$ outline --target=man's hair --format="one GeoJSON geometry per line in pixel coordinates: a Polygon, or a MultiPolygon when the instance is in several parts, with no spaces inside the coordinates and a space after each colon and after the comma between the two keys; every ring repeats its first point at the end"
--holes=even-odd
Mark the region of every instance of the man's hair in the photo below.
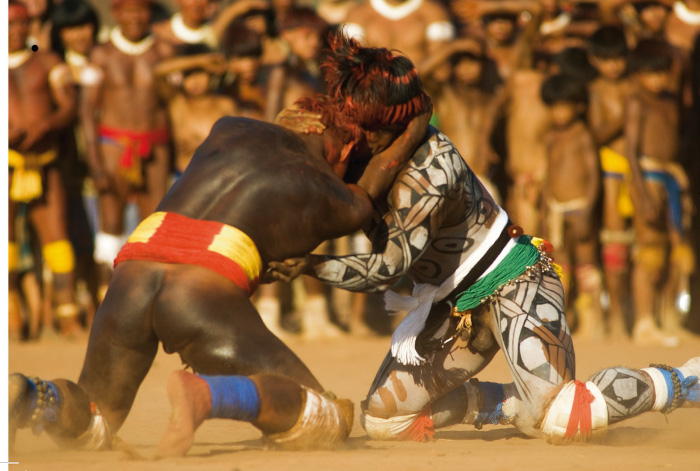
{"type": "Polygon", "coordinates": [[[491,13],[485,14],[481,16],[481,20],[483,24],[487,24],[494,21],[499,20],[503,20],[508,21],[515,24],[518,18],[518,13],[508,10],[504,10],[502,11],[498,11],[491,13]]]}
{"type": "Polygon", "coordinates": [[[558,102],[568,102],[578,104],[588,104],[588,94],[586,84],[583,82],[562,74],[551,76],[545,80],[541,87],[541,97],[545,104],[551,106],[558,102]]]}
{"type": "Polygon", "coordinates": [[[329,35],[330,52],[321,67],[324,71],[328,94],[335,100],[339,107],[359,125],[366,128],[379,127],[391,124],[406,124],[414,117],[422,113],[428,107],[429,99],[423,91],[421,81],[413,64],[407,57],[393,54],[388,49],[363,47],[355,40],[348,37],[342,32],[329,35]]]}
{"type": "MultiPolygon", "coordinates": [[[[209,54],[215,51],[211,47],[203,43],[184,43],[175,47],[175,56],[180,57],[194,56],[199,55],[209,54]]],[[[203,71],[209,73],[205,67],[201,66],[197,66],[181,70],[183,77],[187,76],[194,73],[203,71]]]]}
{"type": "Polygon", "coordinates": [[[638,1],[632,2],[632,6],[634,7],[638,14],[648,7],[657,6],[663,7],[663,8],[668,10],[669,6],[660,1],[652,0],[647,1],[638,1]]]}
{"type": "Polygon", "coordinates": [[[51,18],[52,25],[51,30],[51,46],[53,50],[63,56],[65,52],[65,46],[61,40],[60,33],[63,28],[67,28],[89,24],[93,25],[93,40],[96,41],[100,26],[99,18],[95,10],[89,3],[84,0],[66,0],[54,7],[51,18]]]}
{"type": "Polygon", "coordinates": [[[628,52],[626,37],[622,28],[615,26],[603,26],[596,31],[589,39],[590,52],[594,56],[603,59],[609,59],[625,57],[628,52]]]}
{"type": "Polygon", "coordinates": [[[308,28],[319,32],[323,32],[328,28],[329,24],[312,9],[305,7],[292,7],[287,12],[280,20],[278,26],[280,31],[284,31],[299,28],[308,28]]]}
{"type": "Polygon", "coordinates": [[[590,64],[586,50],[580,47],[568,47],[559,52],[554,56],[553,61],[559,68],[560,73],[577,80],[587,83],[593,80],[597,75],[597,70],[590,64]]]}
{"type": "Polygon", "coordinates": [[[628,65],[631,73],[648,72],[658,72],[671,70],[672,62],[672,56],[668,45],[660,40],[652,39],[641,39],[631,54],[628,65]]]}
{"type": "Polygon", "coordinates": [[[238,57],[260,57],[263,51],[262,44],[262,38],[257,32],[253,31],[241,24],[234,23],[227,27],[222,37],[221,42],[221,47],[222,51],[227,58],[238,57]]]}

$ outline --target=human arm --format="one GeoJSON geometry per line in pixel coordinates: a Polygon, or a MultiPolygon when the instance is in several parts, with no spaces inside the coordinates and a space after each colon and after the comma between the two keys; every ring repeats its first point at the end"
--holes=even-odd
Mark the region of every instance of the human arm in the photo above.
{"type": "MultiPolygon", "coordinates": [[[[91,84],[83,86],[79,106],[79,114],[80,122],[83,132],[86,148],[86,158],[90,174],[95,186],[98,191],[106,191],[111,187],[111,183],[105,171],[99,146],[99,137],[98,132],[102,98],[104,83],[104,73],[101,67],[95,63],[89,66],[95,69],[95,79],[91,84]]],[[[101,59],[102,55],[99,51],[94,51],[92,61],[101,59]]]]}
{"type": "Polygon", "coordinates": [[[372,157],[358,181],[358,185],[365,190],[373,201],[379,201],[384,199],[396,177],[412,157],[417,148],[424,142],[425,137],[432,114],[432,103],[426,111],[412,119],[403,133],[396,138],[388,148],[372,157]]]}
{"type": "Polygon", "coordinates": [[[221,53],[208,53],[186,56],[181,56],[169,58],[161,61],[155,66],[154,71],[155,75],[160,78],[165,77],[172,73],[190,69],[200,68],[208,71],[213,74],[221,74],[225,72],[227,67],[225,59],[221,53]]]}
{"type": "Polygon", "coordinates": [[[265,0],[236,0],[228,5],[221,11],[217,15],[212,22],[212,29],[216,38],[220,41],[226,29],[232,21],[248,12],[252,10],[266,10],[270,8],[269,3],[265,0]]]}
{"type": "Polygon", "coordinates": [[[469,38],[460,38],[448,42],[432,54],[428,55],[421,63],[418,68],[422,77],[430,76],[435,69],[446,61],[453,54],[461,52],[470,52],[480,56],[483,52],[481,47],[476,40],[469,38]]]}
{"type": "Polygon", "coordinates": [[[642,131],[643,109],[641,101],[635,97],[630,97],[627,103],[626,108],[625,136],[627,147],[627,158],[631,169],[632,177],[632,183],[631,190],[636,197],[635,200],[642,206],[638,209],[641,213],[643,218],[648,221],[652,221],[657,218],[660,210],[660,202],[655,201],[652,195],[647,194],[644,183],[642,170],[639,162],[642,137],[641,135],[642,131]]]}
{"type": "Polygon", "coordinates": [[[20,151],[28,151],[49,132],[61,130],[72,124],[76,118],[77,102],[76,104],[77,95],[70,70],[67,65],[61,62],[56,55],[51,54],[46,57],[46,66],[49,70],[48,82],[53,108],[52,112],[23,130],[25,134],[19,146],[20,151]]]}
{"type": "Polygon", "coordinates": [[[572,218],[572,231],[576,239],[580,241],[590,241],[595,236],[592,221],[594,221],[593,212],[600,194],[601,182],[599,158],[593,138],[587,130],[581,133],[578,144],[579,156],[582,160],[585,167],[585,179],[586,185],[584,198],[586,202],[583,212],[583,217],[572,218]]]}
{"type": "MultiPolygon", "coordinates": [[[[412,161],[406,171],[402,173],[392,187],[388,202],[389,209],[383,216],[378,215],[378,222],[369,234],[373,248],[372,253],[342,256],[307,255],[304,259],[291,262],[297,274],[308,274],[328,284],[352,291],[382,291],[390,287],[403,276],[428,247],[444,218],[444,209],[447,199],[447,192],[451,191],[450,185],[445,185],[444,180],[434,181],[448,174],[454,183],[459,179],[449,157],[441,153],[442,158],[428,157],[418,165],[412,161]]],[[[288,267],[283,263],[271,264],[272,268],[283,273],[288,267]]]]}

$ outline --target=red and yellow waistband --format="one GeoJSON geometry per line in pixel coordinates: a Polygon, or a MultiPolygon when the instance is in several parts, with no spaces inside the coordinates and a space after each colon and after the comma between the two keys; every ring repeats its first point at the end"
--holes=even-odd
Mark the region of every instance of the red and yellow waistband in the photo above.
{"type": "Polygon", "coordinates": [[[219,222],[193,219],[175,213],[157,212],[147,217],[129,237],[114,261],[115,266],[126,260],[142,260],[159,262],[198,265],[224,276],[251,295],[257,287],[262,270],[262,260],[252,239],[239,229],[219,222]]]}

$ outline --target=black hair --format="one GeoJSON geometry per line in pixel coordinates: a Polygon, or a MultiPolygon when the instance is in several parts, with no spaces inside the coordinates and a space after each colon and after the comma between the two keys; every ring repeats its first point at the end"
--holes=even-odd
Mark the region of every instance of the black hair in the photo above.
{"type": "Polygon", "coordinates": [[[449,56],[449,61],[452,66],[456,65],[463,60],[468,60],[480,62],[484,62],[484,56],[471,51],[460,51],[456,52],[449,56]]]}
{"type": "Polygon", "coordinates": [[[225,30],[222,36],[220,45],[222,51],[227,58],[234,57],[260,57],[263,51],[262,46],[262,38],[258,33],[237,22],[232,22],[225,30]]]}
{"type": "Polygon", "coordinates": [[[195,55],[208,54],[214,52],[212,48],[206,44],[202,43],[185,43],[178,45],[175,49],[175,56],[191,56],[195,55]]]}
{"type": "MultiPolygon", "coordinates": [[[[184,43],[175,47],[175,56],[183,57],[207,54],[214,52],[214,49],[203,43],[184,43]]],[[[183,68],[182,73],[184,77],[196,72],[203,71],[208,71],[201,66],[184,69],[183,68]]]]}
{"type": "Polygon", "coordinates": [[[162,2],[158,1],[151,1],[151,23],[153,24],[158,23],[164,21],[170,20],[172,13],[162,2]]]}
{"type": "Polygon", "coordinates": [[[603,26],[596,31],[589,39],[590,52],[594,56],[603,59],[609,59],[625,57],[628,52],[626,37],[622,28],[615,26],[603,26]]]}
{"type": "Polygon", "coordinates": [[[278,27],[280,31],[304,27],[322,32],[326,30],[329,24],[312,9],[307,7],[298,7],[292,6],[287,12],[283,18],[278,23],[278,27]]]}
{"type": "Polygon", "coordinates": [[[518,14],[508,11],[498,11],[496,12],[482,15],[481,20],[483,24],[487,24],[493,21],[498,20],[504,20],[509,21],[515,24],[518,18],[518,14]]]}
{"type": "Polygon", "coordinates": [[[593,80],[597,75],[597,70],[590,64],[586,50],[580,47],[567,47],[554,56],[553,61],[559,68],[560,73],[583,82],[587,83],[593,80]]]}
{"type": "Polygon", "coordinates": [[[63,57],[65,54],[65,46],[61,40],[60,33],[63,28],[67,28],[89,24],[93,25],[93,40],[96,41],[100,26],[99,18],[93,7],[87,2],[83,0],[65,0],[54,8],[51,18],[52,23],[50,35],[52,50],[63,57]]]}
{"type": "Polygon", "coordinates": [[[670,8],[663,3],[659,1],[650,0],[648,1],[639,1],[631,3],[639,15],[644,9],[654,6],[659,6],[664,8],[668,10],[670,8]]]}
{"type": "Polygon", "coordinates": [[[665,42],[654,39],[641,39],[631,54],[628,65],[629,69],[632,73],[645,72],[657,72],[670,70],[672,63],[672,55],[669,47],[665,42]]]}
{"type": "Polygon", "coordinates": [[[545,80],[541,87],[541,97],[545,104],[551,106],[558,102],[569,102],[577,104],[588,104],[588,91],[585,83],[581,81],[563,74],[559,74],[551,76],[545,80]]]}

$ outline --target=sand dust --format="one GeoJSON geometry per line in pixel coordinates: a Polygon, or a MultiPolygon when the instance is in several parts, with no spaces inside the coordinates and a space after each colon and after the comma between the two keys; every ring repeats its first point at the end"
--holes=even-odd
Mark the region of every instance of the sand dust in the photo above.
{"type": "MultiPolygon", "coordinates": [[[[264,449],[259,431],[249,424],[224,420],[209,420],[197,432],[194,445],[186,457],[159,461],[149,460],[168,421],[169,409],[165,386],[167,374],[181,367],[178,357],[160,351],[136,398],[134,406],[119,435],[141,459],[135,459],[123,451],[83,452],[61,450],[45,435],[35,436],[27,429],[19,430],[14,453],[10,454],[10,461],[19,461],[19,465],[10,465],[11,470],[163,470],[304,470],[430,470],[435,469],[524,470],[593,470],[700,469],[700,409],[680,409],[672,414],[648,413],[614,425],[600,443],[554,447],[538,439],[529,439],[510,427],[486,426],[480,431],[466,424],[438,430],[435,442],[427,443],[370,441],[360,426],[358,404],[364,397],[389,346],[389,337],[361,338],[346,337],[338,340],[312,341],[293,340],[288,343],[308,365],[325,387],[356,402],[355,425],[345,448],[336,451],[286,452],[264,449]]],[[[621,345],[576,343],[577,378],[586,378],[601,368],[618,365],[644,367],[653,362],[679,366],[691,357],[700,355],[700,339],[695,338],[674,349],[639,348],[627,343],[621,345]]],[[[77,380],[85,351],[85,343],[53,340],[40,343],[14,344],[9,346],[9,370],[47,378],[63,377],[77,380]]],[[[485,381],[509,381],[509,371],[500,353],[478,378],[485,381]]]]}

